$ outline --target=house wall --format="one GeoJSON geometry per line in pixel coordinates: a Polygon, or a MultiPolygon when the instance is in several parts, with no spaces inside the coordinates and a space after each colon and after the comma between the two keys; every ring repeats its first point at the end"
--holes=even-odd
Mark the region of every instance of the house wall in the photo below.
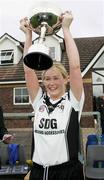
{"type": "Polygon", "coordinates": [[[17,46],[16,45],[15,50],[14,56],[15,56],[14,60],[14,64],[17,64],[19,62],[23,55],[23,53],[19,47],[17,46]]]}
{"type": "MultiPolygon", "coordinates": [[[[13,102],[13,88],[20,86],[18,85],[0,85],[0,105],[2,106],[4,114],[5,113],[26,113],[24,112],[28,113],[29,111],[29,113],[33,111],[32,107],[30,106],[32,105],[14,105],[13,102]]],[[[13,118],[5,118],[5,124],[7,128],[27,128],[31,127],[32,122],[31,122],[29,117],[25,118],[27,119],[20,118],[22,119],[16,119],[15,117],[13,118]]],[[[22,88],[25,85],[21,85],[22,88]]]]}
{"type": "MultiPolygon", "coordinates": [[[[92,112],[93,110],[93,97],[92,82],[92,75],[91,70],[89,71],[88,72],[84,77],[83,79],[84,85],[85,97],[85,101],[84,105],[83,112],[92,112]]],[[[94,125],[94,117],[91,115],[87,116],[82,117],[81,122],[81,126],[83,127],[87,127],[85,128],[89,127],[93,127],[94,125]]]]}
{"type": "Polygon", "coordinates": [[[12,41],[8,38],[4,38],[2,41],[2,43],[0,43],[0,50],[3,50],[14,49],[16,45],[15,45],[13,41],[12,41]]]}
{"type": "Polygon", "coordinates": [[[85,76],[84,79],[83,83],[84,82],[85,99],[84,111],[92,111],[93,110],[92,97],[93,92],[92,87],[92,75],[90,70],[85,76]]]}

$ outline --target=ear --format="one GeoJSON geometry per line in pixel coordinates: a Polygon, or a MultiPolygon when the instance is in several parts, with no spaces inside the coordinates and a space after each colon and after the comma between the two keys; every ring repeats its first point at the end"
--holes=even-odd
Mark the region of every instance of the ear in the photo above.
{"type": "Polygon", "coordinates": [[[65,79],[65,84],[67,85],[70,81],[70,79],[68,75],[65,79]]]}
{"type": "Polygon", "coordinates": [[[67,82],[70,82],[70,76],[68,74],[67,78],[67,82]]]}

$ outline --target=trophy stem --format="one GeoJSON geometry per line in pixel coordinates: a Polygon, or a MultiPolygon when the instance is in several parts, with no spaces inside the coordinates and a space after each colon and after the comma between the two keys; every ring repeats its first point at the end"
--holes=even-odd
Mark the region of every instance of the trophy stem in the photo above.
{"type": "Polygon", "coordinates": [[[41,32],[39,40],[39,43],[43,43],[45,37],[46,31],[47,30],[46,23],[42,25],[44,26],[41,27],[41,32]]]}

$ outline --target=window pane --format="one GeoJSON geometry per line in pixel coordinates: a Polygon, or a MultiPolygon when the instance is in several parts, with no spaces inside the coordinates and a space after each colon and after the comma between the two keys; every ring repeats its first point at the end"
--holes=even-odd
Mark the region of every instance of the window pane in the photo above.
{"type": "Polygon", "coordinates": [[[20,89],[15,89],[15,95],[21,95],[21,93],[20,89]]]}
{"type": "Polygon", "coordinates": [[[29,102],[29,98],[30,97],[26,96],[24,97],[23,98],[23,103],[28,103],[29,102]]]}
{"type": "Polygon", "coordinates": [[[15,97],[15,103],[21,103],[21,97],[17,96],[19,97],[15,97]]]}
{"type": "Polygon", "coordinates": [[[14,55],[14,51],[12,50],[1,50],[0,57],[0,63],[1,65],[6,64],[12,64],[13,63],[14,55]]]}
{"type": "Polygon", "coordinates": [[[28,95],[28,92],[26,88],[24,90],[23,88],[23,93],[24,95],[28,95]]]}
{"type": "Polygon", "coordinates": [[[15,91],[15,95],[14,93],[15,97],[15,103],[19,103],[23,104],[24,103],[29,103],[29,97],[28,93],[27,88],[16,88],[15,91]]]}
{"type": "Polygon", "coordinates": [[[49,54],[53,60],[54,58],[55,60],[55,47],[49,47],[49,54]]]}

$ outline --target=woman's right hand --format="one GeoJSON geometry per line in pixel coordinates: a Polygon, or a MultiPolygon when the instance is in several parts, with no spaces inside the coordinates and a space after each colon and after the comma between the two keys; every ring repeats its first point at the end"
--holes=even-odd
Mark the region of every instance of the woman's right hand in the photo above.
{"type": "Polygon", "coordinates": [[[20,20],[20,31],[21,29],[24,33],[28,33],[32,31],[30,27],[30,25],[29,21],[27,17],[26,17],[20,20]]]}

